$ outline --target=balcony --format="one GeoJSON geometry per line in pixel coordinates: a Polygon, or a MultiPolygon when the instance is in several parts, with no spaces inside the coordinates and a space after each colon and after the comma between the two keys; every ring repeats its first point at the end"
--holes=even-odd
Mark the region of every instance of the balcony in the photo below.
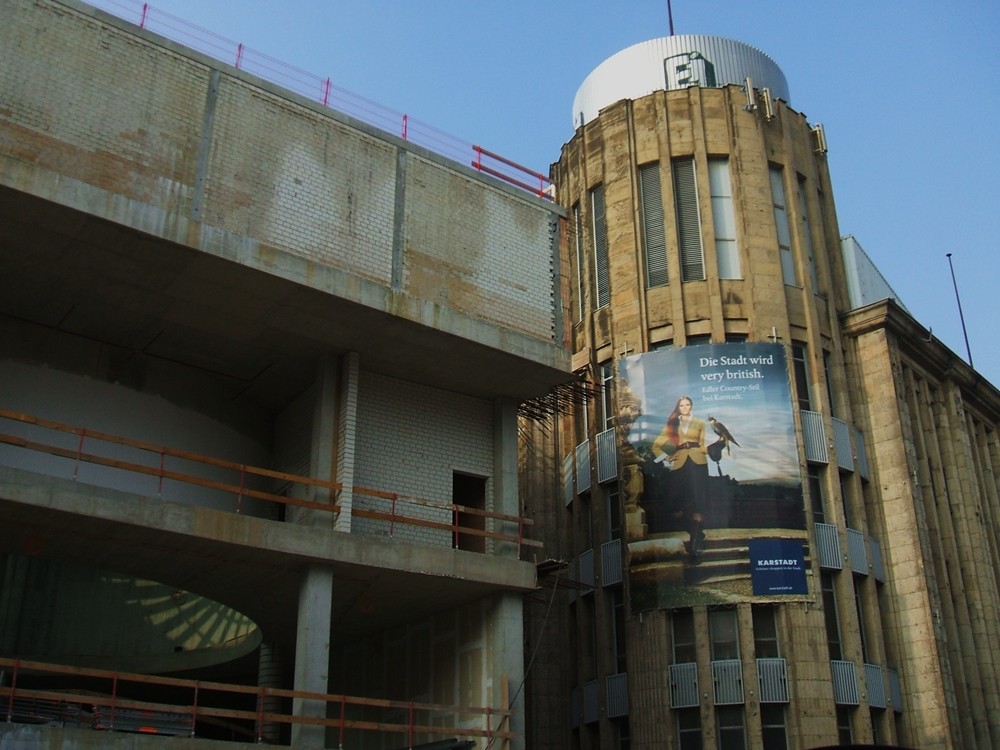
{"type": "Polygon", "coordinates": [[[575,455],[576,457],[576,490],[577,494],[581,494],[590,490],[591,486],[591,473],[590,444],[590,440],[585,440],[576,447],[575,455]]]}
{"type": "Polygon", "coordinates": [[[835,417],[831,419],[833,429],[834,443],[837,456],[837,464],[840,469],[853,472],[855,467],[848,423],[835,417]]]}
{"type": "Polygon", "coordinates": [[[623,580],[622,545],[620,540],[616,539],[602,544],[601,549],[602,576],[601,583],[605,587],[621,584],[623,580]]]}
{"type": "Polygon", "coordinates": [[[689,662],[690,663],[673,664],[669,666],[669,682],[671,702],[671,709],[694,707],[700,705],[698,681],[697,663],[689,662]]]}
{"type": "Polygon", "coordinates": [[[842,569],[842,559],[837,528],[833,524],[816,523],[814,524],[818,550],[818,559],[821,567],[838,570],[842,569]]]}
{"type": "Polygon", "coordinates": [[[807,460],[814,463],[829,464],[829,458],[827,444],[822,416],[819,412],[801,410],[800,413],[805,451],[807,460]]]}
{"type": "Polygon", "coordinates": [[[726,660],[716,660],[711,662],[713,679],[715,701],[716,705],[722,705],[743,704],[744,696],[742,676],[742,662],[738,659],[728,659],[726,660]]]}
{"type": "Polygon", "coordinates": [[[857,706],[860,702],[860,698],[855,664],[849,661],[831,660],[832,683],[835,702],[839,705],[846,705],[857,706]]]}
{"type": "Polygon", "coordinates": [[[852,571],[856,574],[863,575],[868,575],[869,570],[865,540],[864,534],[860,531],[854,529],[846,528],[850,563],[852,571]]]}
{"type": "Polygon", "coordinates": [[[598,482],[603,483],[616,481],[618,472],[617,463],[617,443],[614,429],[609,429],[599,433],[596,437],[598,472],[598,482]]]}
{"type": "Polygon", "coordinates": [[[611,675],[606,678],[607,712],[607,718],[612,719],[627,716],[629,712],[627,673],[618,673],[620,674],[611,675]]]}
{"type": "Polygon", "coordinates": [[[864,663],[864,669],[868,700],[869,705],[873,708],[885,709],[887,706],[885,686],[882,675],[882,669],[879,665],[864,663]]]}
{"type": "Polygon", "coordinates": [[[758,675],[758,682],[760,701],[764,703],[789,703],[789,695],[787,677],[786,662],[784,658],[759,658],[756,660],[758,675]]]}
{"type": "Polygon", "coordinates": [[[589,724],[598,722],[600,718],[599,684],[598,680],[591,680],[584,684],[583,689],[583,719],[585,723],[589,724]]]}

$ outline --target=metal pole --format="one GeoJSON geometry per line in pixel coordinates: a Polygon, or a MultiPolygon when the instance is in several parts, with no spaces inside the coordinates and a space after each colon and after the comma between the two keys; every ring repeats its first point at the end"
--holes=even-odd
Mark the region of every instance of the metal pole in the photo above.
{"type": "Polygon", "coordinates": [[[951,272],[956,299],[965,343],[967,351],[968,360],[970,367],[973,367],[973,362],[963,313],[955,275],[952,263],[952,252],[946,254],[951,272]]]}
{"type": "Polygon", "coordinates": [[[674,25],[673,21],[671,0],[667,0],[668,19],[669,29],[669,36],[674,36],[674,25]]]}

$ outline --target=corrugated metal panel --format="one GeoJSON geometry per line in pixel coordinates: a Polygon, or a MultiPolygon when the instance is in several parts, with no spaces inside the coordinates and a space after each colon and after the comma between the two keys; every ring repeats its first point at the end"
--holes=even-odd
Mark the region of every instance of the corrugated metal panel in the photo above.
{"type": "Polygon", "coordinates": [[[839,468],[848,471],[854,471],[854,463],[849,428],[846,422],[837,418],[833,417],[832,422],[835,449],[837,454],[837,463],[839,468]]]}
{"type": "Polygon", "coordinates": [[[601,549],[602,577],[602,585],[606,587],[613,585],[621,584],[623,580],[622,553],[622,546],[621,541],[616,539],[602,544],[601,549]]]}
{"type": "Polygon", "coordinates": [[[888,667],[886,670],[889,684],[892,707],[895,712],[903,712],[903,703],[899,676],[897,671],[888,667]]]}
{"type": "Polygon", "coordinates": [[[643,237],[646,265],[646,283],[649,288],[666,285],[669,281],[663,206],[662,201],[661,172],[659,162],[639,167],[639,175],[643,237]]]}
{"type": "Polygon", "coordinates": [[[714,687],[715,703],[719,705],[740,704],[744,702],[742,675],[742,662],[738,659],[729,659],[727,660],[716,660],[711,662],[714,687]]]}
{"type": "Polygon", "coordinates": [[[583,719],[585,723],[593,723],[599,721],[600,716],[599,695],[599,684],[597,680],[593,680],[584,684],[583,689],[583,719]]]}
{"type": "Polygon", "coordinates": [[[839,570],[843,567],[836,525],[822,523],[814,524],[817,541],[819,563],[821,567],[839,570]]]}
{"type": "Polygon", "coordinates": [[[824,432],[822,415],[816,411],[800,410],[805,452],[808,462],[829,464],[828,450],[824,432]]]}
{"type": "Polygon", "coordinates": [[[587,76],[574,97],[572,116],[574,129],[597,117],[601,109],[623,98],[635,99],[656,91],[697,85],[708,86],[742,85],[745,78],[750,76],[756,88],[768,87],[775,98],[789,101],[788,85],[784,75],[772,59],[760,50],[738,41],[713,36],[697,35],[676,35],[645,41],[622,50],[604,61],[587,76]]]}
{"type": "Polygon", "coordinates": [[[608,305],[610,301],[609,263],[607,239],[607,226],[605,210],[604,186],[598,186],[591,192],[592,202],[593,235],[595,258],[595,270],[596,300],[598,308],[608,305]]]}
{"type": "Polygon", "coordinates": [[[874,708],[879,708],[883,709],[887,707],[885,686],[883,680],[881,667],[879,665],[864,663],[865,679],[869,705],[874,708]]]}
{"type": "Polygon", "coordinates": [[[698,706],[700,702],[698,685],[697,664],[691,661],[690,663],[675,664],[669,665],[669,674],[671,701],[671,708],[681,708],[698,706]]]}
{"type": "Polygon", "coordinates": [[[575,471],[574,454],[569,454],[563,459],[562,470],[562,482],[564,501],[565,506],[569,506],[575,496],[575,471]]]}
{"type": "Polygon", "coordinates": [[[849,661],[831,660],[832,681],[835,703],[843,705],[858,705],[860,701],[855,664],[849,661]]]}
{"type": "Polygon", "coordinates": [[[576,447],[576,490],[578,494],[589,491],[591,487],[591,473],[590,450],[590,444],[589,440],[585,440],[576,447]]]}
{"type": "Polygon", "coordinates": [[[869,571],[865,542],[865,538],[862,532],[854,529],[848,528],[847,533],[848,546],[851,568],[854,573],[864,575],[868,575],[869,571]]]}
{"type": "Polygon", "coordinates": [[[570,701],[571,721],[571,728],[579,728],[581,721],[582,710],[581,699],[581,692],[579,687],[574,687],[571,691],[570,701]]]}
{"type": "Polygon", "coordinates": [[[855,443],[857,462],[858,466],[857,469],[861,477],[866,481],[870,479],[867,455],[863,435],[860,429],[855,428],[855,443]]]}
{"type": "Polygon", "coordinates": [[[703,248],[697,187],[693,157],[672,160],[672,170],[675,196],[676,224],[681,260],[681,281],[703,280],[705,276],[703,248]]]}
{"type": "Polygon", "coordinates": [[[615,675],[611,675],[606,678],[607,710],[607,716],[612,719],[627,716],[629,712],[627,677],[627,673],[620,673],[615,675]]]}
{"type": "Polygon", "coordinates": [[[579,581],[581,585],[581,593],[584,594],[592,593],[595,581],[594,568],[594,553],[593,549],[589,549],[580,553],[578,557],[579,569],[579,581]]]}
{"type": "Polygon", "coordinates": [[[617,480],[618,469],[617,464],[617,444],[614,428],[599,433],[596,437],[598,472],[598,482],[602,483],[617,480]]]}
{"type": "Polygon", "coordinates": [[[756,660],[758,675],[760,702],[765,703],[789,703],[786,662],[784,658],[759,658],[756,660]]]}
{"type": "Polygon", "coordinates": [[[877,582],[885,582],[885,571],[882,556],[880,544],[875,538],[869,536],[869,545],[871,552],[871,557],[872,573],[877,582]]]}

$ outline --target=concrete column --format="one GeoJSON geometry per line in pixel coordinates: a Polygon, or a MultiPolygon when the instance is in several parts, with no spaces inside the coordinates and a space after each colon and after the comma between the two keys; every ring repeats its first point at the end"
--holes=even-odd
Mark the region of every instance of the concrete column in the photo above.
{"type": "MultiPolygon", "coordinates": [[[[521,517],[518,472],[517,405],[511,401],[497,400],[494,404],[494,453],[493,512],[521,517]]],[[[497,542],[492,553],[498,556],[518,557],[517,544],[506,542],[497,542]]],[[[509,536],[515,536],[519,533],[515,523],[506,523],[495,529],[509,536]]]]}
{"type": "MultiPolygon", "coordinates": [[[[331,569],[320,566],[311,566],[306,571],[300,586],[295,656],[294,690],[327,693],[329,676],[333,574],[331,569]]],[[[325,728],[293,723],[291,733],[291,743],[293,747],[310,748],[325,748],[325,728]]],[[[293,716],[326,717],[326,704],[321,701],[294,698],[293,703],[293,716]]]]}
{"type": "Polygon", "coordinates": [[[349,352],[342,358],[340,369],[340,382],[339,405],[337,424],[337,445],[336,464],[338,481],[342,484],[339,498],[340,508],[335,527],[337,531],[350,532],[352,514],[358,403],[359,363],[360,358],[358,352],[349,352]]]}
{"type": "MultiPolygon", "coordinates": [[[[313,410],[311,451],[310,460],[311,474],[313,478],[329,481],[336,479],[335,454],[337,450],[337,406],[338,360],[330,354],[321,358],[318,363],[315,385],[315,398],[313,410]]],[[[307,510],[300,516],[304,523],[312,525],[332,525],[333,515],[320,511],[307,510]]],[[[333,492],[322,488],[315,488],[312,496],[315,501],[332,504],[337,500],[333,492]]]]}
{"type": "MultiPolygon", "coordinates": [[[[497,596],[492,625],[492,665],[493,697],[489,704],[500,707],[506,701],[511,711],[510,722],[504,727],[515,735],[509,746],[511,750],[525,750],[525,710],[522,683],[524,677],[525,659],[523,633],[523,600],[521,594],[505,593],[497,596]]],[[[497,747],[503,746],[498,742],[497,747]]]]}

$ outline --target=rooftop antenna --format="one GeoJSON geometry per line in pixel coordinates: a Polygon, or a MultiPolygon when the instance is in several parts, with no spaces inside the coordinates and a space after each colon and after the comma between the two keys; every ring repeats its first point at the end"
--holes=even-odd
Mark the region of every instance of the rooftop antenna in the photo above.
{"type": "Polygon", "coordinates": [[[951,272],[956,299],[965,343],[967,351],[968,360],[970,367],[973,367],[973,362],[963,313],[956,280],[951,258],[953,253],[946,254],[951,272]]]}
{"type": "Polygon", "coordinates": [[[669,29],[669,35],[672,36],[674,35],[674,25],[673,21],[671,0],[667,0],[668,19],[669,29]]]}

